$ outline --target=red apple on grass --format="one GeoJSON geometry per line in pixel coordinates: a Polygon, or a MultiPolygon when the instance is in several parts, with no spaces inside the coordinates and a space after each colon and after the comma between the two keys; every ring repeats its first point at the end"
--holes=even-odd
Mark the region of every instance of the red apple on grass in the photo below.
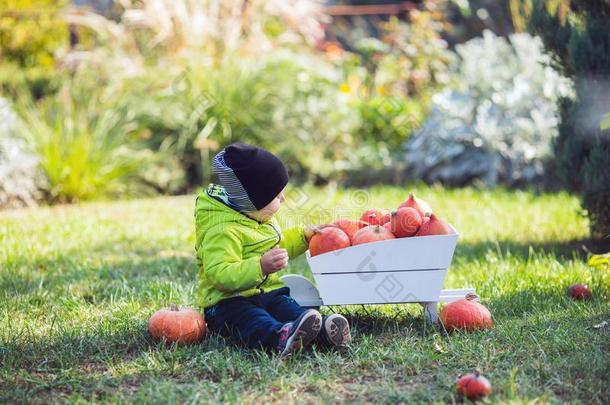
{"type": "Polygon", "coordinates": [[[579,283],[572,285],[568,288],[567,293],[569,297],[575,300],[585,300],[590,299],[592,295],[590,290],[587,284],[579,283]]]}

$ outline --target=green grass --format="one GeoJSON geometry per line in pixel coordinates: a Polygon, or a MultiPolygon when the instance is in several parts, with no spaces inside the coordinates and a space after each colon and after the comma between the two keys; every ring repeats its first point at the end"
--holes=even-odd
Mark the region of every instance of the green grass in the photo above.
{"type": "MultiPolygon", "coordinates": [[[[494,316],[494,329],[479,333],[446,335],[441,329],[425,324],[418,305],[334,308],[351,318],[354,340],[352,353],[341,355],[333,352],[309,351],[283,362],[273,355],[236,348],[216,336],[209,336],[200,346],[167,348],[150,340],[145,326],[151,313],[172,302],[193,306],[196,289],[196,270],[193,258],[193,197],[164,198],[3,212],[0,217],[0,402],[149,402],[358,402],[455,402],[454,384],[458,375],[479,368],[491,381],[495,390],[489,401],[499,403],[610,402],[610,327],[593,327],[610,319],[610,277],[608,271],[588,268],[584,246],[594,250],[608,250],[608,244],[588,242],[586,220],[578,214],[578,200],[566,194],[536,196],[527,192],[427,189],[415,190],[460,231],[460,241],[444,288],[474,286],[494,316]],[[576,303],[566,298],[565,288],[573,282],[588,282],[595,295],[589,302],[576,303]]],[[[318,208],[335,209],[334,215],[356,216],[364,206],[395,206],[407,196],[403,189],[379,187],[368,191],[305,188],[303,195],[292,189],[280,219],[286,223],[326,216],[318,208]]],[[[303,257],[290,264],[290,272],[307,272],[303,257]]]]}

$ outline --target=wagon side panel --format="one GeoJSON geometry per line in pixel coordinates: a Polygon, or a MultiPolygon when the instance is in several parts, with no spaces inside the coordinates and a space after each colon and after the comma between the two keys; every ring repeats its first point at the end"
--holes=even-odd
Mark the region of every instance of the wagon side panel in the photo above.
{"type": "Polygon", "coordinates": [[[313,257],[307,257],[313,274],[325,274],[355,272],[397,271],[438,269],[449,268],[457,240],[457,235],[444,235],[415,238],[406,238],[354,246],[337,251],[313,257]]]}
{"type": "Polygon", "coordinates": [[[324,305],[375,304],[438,301],[447,269],[428,269],[430,270],[410,271],[376,272],[343,273],[325,274],[315,274],[314,277],[324,305]]]}

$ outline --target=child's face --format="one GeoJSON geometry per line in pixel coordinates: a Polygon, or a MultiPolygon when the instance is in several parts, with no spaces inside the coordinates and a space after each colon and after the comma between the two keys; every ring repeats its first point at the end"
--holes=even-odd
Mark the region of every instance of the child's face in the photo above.
{"type": "Polygon", "coordinates": [[[259,221],[266,221],[272,218],[273,216],[280,208],[281,203],[284,202],[285,198],[282,190],[269,204],[268,204],[263,208],[259,210],[249,213],[249,216],[259,221]]]}

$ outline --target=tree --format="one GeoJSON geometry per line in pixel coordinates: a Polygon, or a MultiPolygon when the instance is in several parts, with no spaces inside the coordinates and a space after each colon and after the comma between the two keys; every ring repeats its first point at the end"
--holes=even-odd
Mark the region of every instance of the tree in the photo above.
{"type": "Polygon", "coordinates": [[[555,63],[565,74],[573,79],[576,93],[573,99],[560,99],[561,123],[558,136],[554,143],[556,173],[567,188],[580,194],[582,205],[589,217],[592,237],[610,237],[610,129],[601,124],[604,116],[610,109],[610,0],[533,0],[528,29],[542,38],[546,48],[553,55],[555,63]]]}

